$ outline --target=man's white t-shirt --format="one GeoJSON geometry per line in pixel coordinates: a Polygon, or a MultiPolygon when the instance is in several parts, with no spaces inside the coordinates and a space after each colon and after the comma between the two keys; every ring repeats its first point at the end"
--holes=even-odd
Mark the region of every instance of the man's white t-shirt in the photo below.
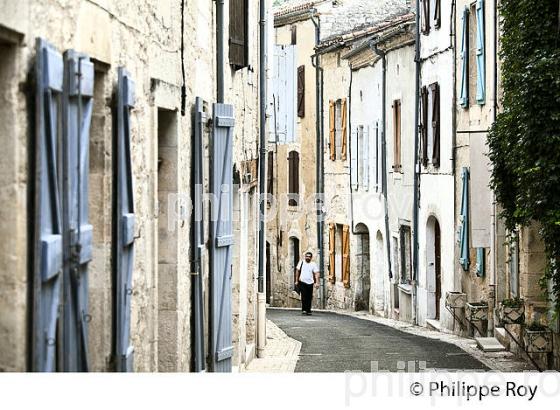
{"type": "Polygon", "coordinates": [[[306,261],[302,261],[297,265],[300,269],[300,282],[308,284],[314,284],[314,274],[319,272],[317,265],[313,262],[307,263],[306,261]]]}

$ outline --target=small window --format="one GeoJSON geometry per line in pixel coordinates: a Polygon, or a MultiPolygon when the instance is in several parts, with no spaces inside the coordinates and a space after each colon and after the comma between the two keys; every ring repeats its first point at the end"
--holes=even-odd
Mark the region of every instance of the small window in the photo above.
{"type": "Polygon", "coordinates": [[[229,29],[229,57],[231,66],[236,70],[244,68],[248,66],[248,0],[230,0],[229,29]]]}

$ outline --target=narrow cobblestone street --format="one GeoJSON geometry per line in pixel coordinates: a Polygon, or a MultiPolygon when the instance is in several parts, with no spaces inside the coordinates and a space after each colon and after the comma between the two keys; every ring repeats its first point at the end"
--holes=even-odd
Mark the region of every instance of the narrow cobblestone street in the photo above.
{"type": "Polygon", "coordinates": [[[288,336],[302,342],[300,357],[295,372],[332,372],[355,371],[371,372],[372,368],[382,371],[450,370],[489,371],[489,367],[460,348],[453,344],[416,335],[374,322],[349,316],[326,312],[316,312],[310,317],[302,317],[299,311],[268,309],[268,318],[279,326],[288,336]]]}

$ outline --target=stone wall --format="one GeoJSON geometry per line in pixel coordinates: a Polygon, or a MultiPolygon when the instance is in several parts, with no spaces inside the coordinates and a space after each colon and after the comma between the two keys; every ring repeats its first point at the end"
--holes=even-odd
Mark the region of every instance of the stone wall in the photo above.
{"type": "MultiPolygon", "coordinates": [[[[136,84],[136,104],[131,115],[132,164],[136,219],[131,336],[135,348],[135,371],[189,371],[191,364],[190,220],[169,219],[166,197],[170,194],[190,197],[192,110],[196,96],[201,96],[210,106],[215,100],[215,3],[199,0],[185,4],[186,117],[181,116],[181,4],[170,0],[152,1],[75,0],[62,3],[56,0],[22,0],[16,8],[10,1],[1,1],[0,46],[3,57],[0,67],[0,124],[1,143],[10,154],[3,156],[0,168],[1,232],[8,240],[2,242],[0,258],[0,337],[5,341],[0,349],[0,369],[10,371],[28,371],[30,303],[29,233],[32,210],[30,206],[32,184],[29,148],[34,134],[30,126],[34,107],[28,102],[34,94],[32,78],[36,37],[43,37],[61,51],[72,48],[91,56],[95,66],[94,112],[91,131],[90,192],[90,217],[94,227],[94,256],[89,268],[90,280],[89,293],[91,321],[89,343],[92,371],[110,371],[112,327],[111,251],[112,161],[112,112],[118,67],[126,66],[136,84]]],[[[258,135],[258,66],[258,3],[250,2],[250,68],[233,72],[226,63],[226,102],[234,104],[236,117],[234,161],[238,170],[244,161],[256,159],[258,135]]],[[[234,273],[247,288],[246,295],[233,297],[234,315],[246,316],[239,330],[251,344],[255,341],[256,227],[236,225],[241,243],[245,243],[250,256],[234,266],[234,273]]],[[[254,199],[242,205],[255,210],[254,199]]],[[[246,351],[236,336],[236,349],[246,351]]]]}

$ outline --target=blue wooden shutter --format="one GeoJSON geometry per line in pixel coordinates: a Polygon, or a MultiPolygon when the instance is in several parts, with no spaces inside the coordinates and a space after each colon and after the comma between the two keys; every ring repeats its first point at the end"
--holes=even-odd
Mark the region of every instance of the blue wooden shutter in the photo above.
{"type": "Polygon", "coordinates": [[[210,337],[211,341],[211,370],[215,372],[231,372],[232,368],[233,347],[232,338],[232,288],[231,277],[232,273],[233,219],[233,163],[232,154],[234,119],[233,105],[214,104],[213,136],[211,160],[211,191],[212,197],[211,230],[211,298],[210,305],[211,315],[210,319],[211,325],[210,337]]]}
{"type": "Polygon", "coordinates": [[[363,176],[362,183],[365,191],[369,190],[369,174],[370,170],[369,161],[369,146],[370,130],[369,126],[364,127],[363,145],[362,150],[363,172],[363,176]]]}
{"type": "Polygon", "coordinates": [[[33,282],[32,343],[32,370],[42,372],[51,372],[56,370],[57,330],[58,313],[62,280],[63,252],[61,193],[59,167],[60,141],[59,122],[61,107],[61,94],[63,87],[63,58],[52,46],[42,39],[38,39],[36,45],[37,54],[36,73],[36,121],[35,144],[36,148],[35,187],[35,216],[33,282]]]}
{"type": "Polygon", "coordinates": [[[71,50],[64,53],[63,133],[63,142],[62,146],[64,182],[63,187],[63,239],[65,260],[64,273],[64,294],[63,355],[64,371],[69,372],[88,371],[88,324],[89,320],[88,307],[88,265],[92,258],[93,227],[89,222],[89,144],[90,130],[93,108],[94,66],[88,57],[71,50]]]}
{"type": "Polygon", "coordinates": [[[485,261],[486,257],[484,248],[477,248],[477,259],[476,272],[478,277],[484,277],[485,275],[485,261]]]}
{"type": "Polygon", "coordinates": [[[469,245],[469,185],[470,173],[468,168],[463,168],[463,173],[462,177],[463,183],[462,201],[460,219],[460,263],[465,271],[468,271],[470,266],[469,245]]]}
{"type": "Polygon", "coordinates": [[[477,94],[476,99],[478,104],[485,104],[486,88],[485,90],[486,82],[485,59],[485,34],[484,11],[484,0],[477,0],[476,8],[477,26],[477,48],[476,52],[477,66],[477,94]]]}
{"type": "Polygon", "coordinates": [[[205,370],[204,336],[204,302],[203,279],[203,250],[205,246],[204,231],[204,146],[203,136],[204,125],[207,119],[202,99],[197,97],[195,105],[194,134],[195,142],[193,147],[194,163],[194,185],[193,189],[194,209],[193,238],[194,265],[192,271],[194,275],[192,279],[193,285],[194,304],[193,308],[194,314],[194,351],[195,355],[194,366],[196,372],[201,372],[205,370]]]}
{"type": "Polygon", "coordinates": [[[122,66],[118,71],[117,112],[117,127],[115,161],[116,172],[115,177],[116,205],[114,209],[114,263],[115,291],[116,353],[116,370],[120,372],[131,372],[133,368],[133,358],[134,350],[130,342],[130,335],[132,284],[135,232],[135,220],[132,175],[130,122],[130,112],[134,105],[135,99],[135,86],[128,72],[122,66]]]}
{"type": "Polygon", "coordinates": [[[462,62],[461,66],[462,72],[461,77],[460,105],[466,109],[469,105],[469,10],[467,6],[463,11],[462,18],[462,37],[461,58],[462,62]]]}

